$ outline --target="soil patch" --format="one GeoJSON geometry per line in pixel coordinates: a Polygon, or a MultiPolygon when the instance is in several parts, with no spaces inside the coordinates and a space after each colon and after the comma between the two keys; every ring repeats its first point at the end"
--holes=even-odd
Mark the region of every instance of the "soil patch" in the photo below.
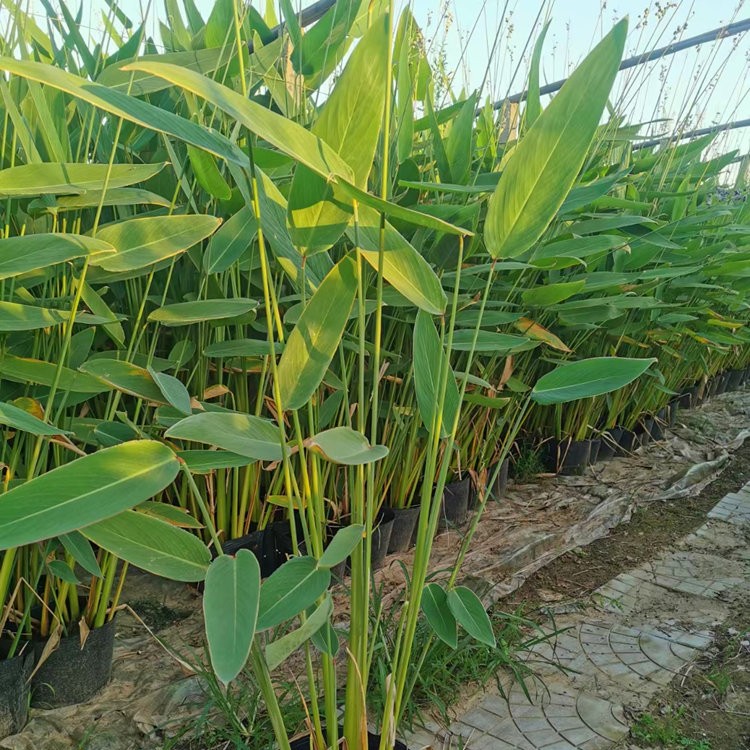
{"type": "Polygon", "coordinates": [[[645,712],[634,718],[631,741],[638,747],[672,747],[690,750],[744,750],[750,747],[750,602],[741,602],[733,607],[728,619],[715,630],[715,641],[687,671],[683,676],[676,678],[666,691],[658,696],[645,712]]]}

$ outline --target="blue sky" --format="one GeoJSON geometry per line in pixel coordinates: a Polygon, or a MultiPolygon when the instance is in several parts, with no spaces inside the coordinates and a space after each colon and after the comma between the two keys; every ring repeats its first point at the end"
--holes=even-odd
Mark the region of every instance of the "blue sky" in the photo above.
{"type": "MultiPolygon", "coordinates": [[[[495,99],[523,88],[527,72],[530,44],[546,18],[551,22],[545,46],[541,73],[543,82],[564,78],[614,23],[625,15],[630,17],[630,30],[626,55],[641,53],[669,43],[672,39],[692,36],[750,15],[750,0],[499,0],[410,0],[410,5],[434,53],[442,49],[455,91],[477,89],[486,78],[485,93],[495,99]]],[[[750,34],[690,50],[619,75],[613,96],[631,122],[645,122],[658,115],[691,128],[750,117],[750,34]]],[[[750,150],[750,128],[722,135],[717,145],[721,151],[738,147],[744,154],[750,150]]],[[[85,25],[100,29],[102,0],[83,0],[85,25]]],[[[148,0],[121,0],[121,7],[136,20],[148,0]]],[[[213,0],[194,0],[201,13],[208,16],[213,0]]],[[[154,12],[163,17],[163,0],[153,0],[154,12]]],[[[296,7],[305,7],[313,0],[291,0],[296,7]]],[[[27,1],[41,13],[43,9],[38,0],[27,1]]],[[[652,127],[659,132],[672,126],[660,124],[652,127]]],[[[397,7],[403,7],[408,0],[395,0],[397,7]]],[[[265,5],[266,0],[255,0],[255,6],[265,5]]]]}

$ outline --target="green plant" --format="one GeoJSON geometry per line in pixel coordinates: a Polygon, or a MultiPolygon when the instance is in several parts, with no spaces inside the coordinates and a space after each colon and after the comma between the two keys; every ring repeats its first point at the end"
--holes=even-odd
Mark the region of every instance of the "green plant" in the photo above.
{"type": "Polygon", "coordinates": [[[545,471],[544,464],[540,455],[539,451],[531,447],[521,447],[517,455],[513,457],[513,473],[517,482],[522,483],[526,482],[541,473],[545,471]]]}
{"type": "Polygon", "coordinates": [[[716,692],[719,698],[723,698],[726,696],[732,685],[732,677],[725,669],[720,669],[707,674],[706,678],[716,692]]]}
{"type": "Polygon", "coordinates": [[[634,738],[643,742],[648,746],[684,748],[688,750],[711,750],[711,744],[705,739],[699,740],[684,736],[679,728],[679,721],[684,712],[680,707],[675,711],[670,711],[658,718],[649,713],[640,714],[631,728],[631,734],[634,738]]]}
{"type": "Polygon", "coordinates": [[[337,745],[340,708],[349,748],[361,747],[367,724],[379,725],[384,747],[403,721],[419,660],[417,632],[427,623],[447,650],[470,637],[493,651],[497,635],[479,597],[456,582],[487,496],[467,531],[455,566],[442,584],[430,579],[429,559],[445,483],[453,473],[480,473],[507,454],[516,436],[583,435],[654,412],[688,382],[749,363],[745,266],[748,206],[725,195],[711,200],[727,157],[703,159],[708,140],[635,151],[639,127],[626,125],[614,107],[602,124],[623,49],[627,23],[619,22],[544,109],[538,92],[542,39],[535,49],[521,127],[500,138],[502,119],[474,92],[442,107],[444,75],[432,72],[421,32],[408,9],[396,20],[392,2],[341,1],[304,33],[288,1],[283,2],[284,34],[270,34],[277,19],[230,0],[220,0],[206,20],[187,2],[155,40],[112,7],[103,45],[88,49],[68,12],[45,33],[19,10],[0,44],[4,127],[0,139],[0,420],[5,434],[0,461],[6,468],[0,501],[0,602],[18,626],[17,645],[28,632],[33,604],[42,599],[41,631],[73,625],[82,614],[93,627],[111,617],[128,563],[178,580],[205,581],[204,608],[209,657],[217,680],[230,690],[248,663],[280,748],[290,743],[273,671],[298,650],[304,661],[307,728],[320,748],[337,745]],[[376,648],[370,554],[377,509],[385,502],[420,505],[416,552],[394,620],[388,667],[374,714],[364,699],[376,648]],[[222,554],[227,539],[286,521],[292,557],[263,583],[252,553],[222,554]],[[346,649],[335,632],[329,570],[351,556],[346,649]],[[81,566],[92,576],[85,587],[73,574],[81,566]]]}

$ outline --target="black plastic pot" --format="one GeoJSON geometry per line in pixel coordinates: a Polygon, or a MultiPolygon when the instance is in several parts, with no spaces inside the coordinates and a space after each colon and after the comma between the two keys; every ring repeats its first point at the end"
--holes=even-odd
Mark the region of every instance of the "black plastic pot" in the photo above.
{"type": "Polygon", "coordinates": [[[720,392],[721,381],[722,379],[720,375],[716,375],[709,381],[707,389],[708,397],[712,397],[718,395],[720,392]]]}
{"type": "Polygon", "coordinates": [[[670,428],[674,428],[676,424],[677,418],[678,413],[680,408],[680,399],[675,398],[670,402],[668,410],[668,424],[670,428]]]}
{"type": "Polygon", "coordinates": [[[591,440],[584,440],[576,441],[570,440],[568,441],[561,441],[560,447],[565,449],[563,453],[559,454],[558,464],[559,468],[559,473],[565,475],[582,475],[590,462],[591,440]]]}
{"type": "MultiPolygon", "coordinates": [[[[32,679],[32,707],[50,709],[85,702],[98,693],[109,681],[111,674],[114,644],[115,622],[114,618],[102,626],[90,631],[82,648],[78,633],[62,638],[58,646],[46,659],[37,670],[32,679]]],[[[34,658],[38,661],[46,645],[46,641],[36,641],[34,645],[34,658]]]]}
{"type": "MultiPolygon", "coordinates": [[[[489,489],[489,499],[498,500],[505,496],[508,480],[510,460],[507,456],[502,462],[495,481],[489,489]]],[[[497,464],[493,464],[490,468],[488,473],[490,480],[497,470],[497,464]]]]}
{"type": "Polygon", "coordinates": [[[619,442],[623,428],[618,427],[614,427],[602,433],[601,435],[597,458],[599,462],[610,459],[617,454],[619,447],[619,442]]]}
{"type": "Polygon", "coordinates": [[[644,417],[638,424],[636,428],[636,433],[641,445],[648,445],[651,441],[653,436],[654,424],[655,421],[653,417],[644,417]]]}
{"type": "Polygon", "coordinates": [[[28,717],[29,695],[28,679],[33,669],[33,656],[30,652],[8,659],[3,654],[4,649],[0,645],[0,739],[19,732],[25,725],[28,717]]]}
{"type": "Polygon", "coordinates": [[[388,551],[393,529],[395,516],[394,511],[389,508],[382,508],[379,512],[375,520],[375,526],[372,532],[371,555],[371,565],[372,571],[382,567],[388,551]]]}
{"type": "Polygon", "coordinates": [[[599,459],[598,458],[601,447],[602,440],[599,438],[589,440],[590,448],[589,465],[593,465],[597,463],[599,459]]]}
{"type": "Polygon", "coordinates": [[[636,449],[640,444],[638,436],[635,432],[621,427],[616,455],[620,456],[624,456],[628,455],[636,449]]]}
{"type": "MultiPolygon", "coordinates": [[[[290,742],[290,746],[291,750],[315,750],[316,746],[312,741],[311,735],[306,735],[296,738],[290,742]]],[[[379,750],[381,740],[381,736],[368,731],[368,750],[379,750]]],[[[401,741],[396,739],[392,750],[408,750],[407,746],[401,741]]],[[[339,736],[342,737],[344,732],[343,727],[339,727],[339,736]]]]}
{"type": "MultiPolygon", "coordinates": [[[[286,558],[285,553],[277,550],[276,535],[270,528],[257,530],[236,539],[230,540],[222,544],[223,551],[227,554],[234,555],[241,549],[246,549],[252,552],[258,560],[262,578],[270,576],[286,558]]],[[[290,543],[288,553],[292,552],[290,543]]]]}
{"type": "Polygon", "coordinates": [[[392,509],[394,516],[388,549],[388,554],[406,552],[410,547],[419,516],[420,508],[419,504],[408,508],[396,509],[392,509]]]}
{"type": "Polygon", "coordinates": [[[468,512],[468,505],[471,480],[467,475],[464,479],[448,483],[444,487],[440,513],[440,518],[438,526],[438,530],[444,530],[450,527],[456,527],[461,525],[465,522],[468,512]]]}
{"type": "Polygon", "coordinates": [[[669,407],[664,407],[658,411],[653,421],[653,425],[651,431],[651,439],[654,441],[660,441],[664,439],[665,435],[665,429],[669,421],[669,407]]]}
{"type": "Polygon", "coordinates": [[[744,370],[734,369],[727,372],[727,390],[734,391],[740,388],[744,380],[744,370]]]}

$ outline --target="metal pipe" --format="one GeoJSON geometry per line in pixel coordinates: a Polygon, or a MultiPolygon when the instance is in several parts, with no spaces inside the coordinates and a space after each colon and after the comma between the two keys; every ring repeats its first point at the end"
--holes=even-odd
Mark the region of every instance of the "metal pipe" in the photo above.
{"type": "MultiPolygon", "coordinates": [[[[656,49],[649,52],[634,56],[623,60],[619,67],[620,71],[624,70],[671,55],[682,50],[739,34],[750,30],[750,18],[743,20],[656,49]]],[[[500,109],[505,101],[518,102],[525,100],[528,92],[524,90],[494,104],[494,109],[500,109]]],[[[560,89],[567,79],[560,80],[540,87],[540,95],[552,93],[560,89]]]]}
{"type": "Polygon", "coordinates": [[[662,144],[666,142],[684,140],[695,138],[713,133],[717,133],[729,130],[750,127],[750,118],[746,119],[734,121],[720,125],[711,126],[675,134],[665,136],[661,138],[650,139],[633,145],[633,150],[648,148],[662,144]]]}

